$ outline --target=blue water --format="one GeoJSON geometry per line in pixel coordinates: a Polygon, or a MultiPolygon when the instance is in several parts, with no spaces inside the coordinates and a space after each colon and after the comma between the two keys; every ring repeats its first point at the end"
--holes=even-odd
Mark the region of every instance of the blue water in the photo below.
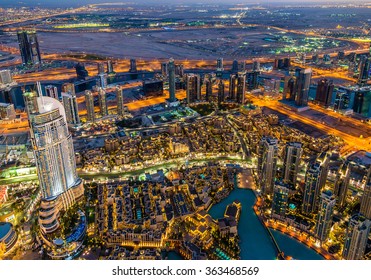
{"type": "Polygon", "coordinates": [[[183,257],[182,259],[181,255],[174,251],[171,251],[167,254],[168,260],[183,260],[183,257]]]}
{"type": "MultiPolygon", "coordinates": [[[[228,197],[219,203],[215,205],[210,209],[209,214],[215,219],[223,217],[226,207],[236,199],[240,201],[242,206],[241,216],[239,221],[238,230],[241,242],[240,245],[241,249],[241,253],[240,255],[242,260],[271,260],[276,259],[276,251],[274,245],[269,236],[266,229],[259,220],[254,211],[253,208],[256,198],[252,190],[238,189],[234,189],[228,197]]],[[[298,241],[283,234],[277,231],[272,230],[272,233],[276,240],[281,250],[287,255],[299,260],[321,260],[324,258],[314,251],[298,241]]]]}
{"type": "Polygon", "coordinates": [[[242,260],[272,260],[276,258],[276,254],[274,246],[270,238],[265,229],[255,214],[252,208],[255,202],[255,195],[251,190],[239,189],[234,189],[228,197],[212,207],[208,213],[215,219],[222,218],[228,204],[232,203],[236,199],[240,201],[242,206],[240,219],[238,227],[238,230],[241,242],[241,251],[240,255],[242,260]]]}
{"type": "Polygon", "coordinates": [[[323,260],[324,258],[313,250],[309,248],[305,245],[299,242],[295,239],[282,233],[278,231],[274,230],[271,229],[271,231],[276,240],[279,245],[281,250],[285,253],[286,256],[291,256],[295,259],[302,260],[323,260]]]}

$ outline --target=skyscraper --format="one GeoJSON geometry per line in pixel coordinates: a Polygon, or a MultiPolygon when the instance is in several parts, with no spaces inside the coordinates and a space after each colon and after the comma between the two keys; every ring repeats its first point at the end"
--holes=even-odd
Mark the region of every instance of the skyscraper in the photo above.
{"type": "Polygon", "coordinates": [[[358,84],[363,85],[367,84],[370,78],[371,61],[371,57],[363,56],[361,57],[361,61],[359,65],[359,71],[358,84]]]}
{"type": "Polygon", "coordinates": [[[112,60],[108,60],[107,63],[107,72],[108,74],[112,74],[116,73],[114,71],[113,63],[112,60]]]}
{"type": "Polygon", "coordinates": [[[25,96],[24,97],[25,108],[29,117],[31,114],[35,114],[39,112],[38,105],[38,93],[35,91],[31,91],[29,92],[25,92],[23,96],[25,96]]]}
{"type": "Polygon", "coordinates": [[[236,74],[232,74],[230,75],[229,84],[229,99],[231,100],[235,100],[236,96],[237,86],[237,76],[236,74]]]}
{"type": "Polygon", "coordinates": [[[182,77],[184,76],[184,65],[182,64],[178,64],[176,65],[175,66],[175,75],[182,77]]]}
{"type": "Polygon", "coordinates": [[[123,116],[124,114],[123,96],[123,92],[121,88],[118,85],[116,88],[116,95],[117,109],[117,113],[119,116],[123,116]]]}
{"type": "Polygon", "coordinates": [[[286,213],[287,208],[288,204],[289,188],[287,188],[283,182],[279,181],[276,181],[274,185],[273,193],[272,206],[272,214],[275,214],[280,216],[284,216],[286,213]]]}
{"type": "Polygon", "coordinates": [[[205,83],[206,93],[205,98],[208,103],[211,99],[213,94],[212,89],[212,81],[210,79],[206,79],[205,83]]]}
{"type": "Polygon", "coordinates": [[[306,214],[311,214],[315,212],[317,208],[320,189],[320,163],[316,162],[317,163],[310,164],[306,172],[305,179],[305,184],[303,197],[302,212],[306,214]]]}
{"type": "Polygon", "coordinates": [[[104,89],[105,88],[107,87],[108,83],[108,75],[106,73],[102,73],[97,76],[97,86],[104,89]]]}
{"type": "Polygon", "coordinates": [[[289,142],[286,144],[285,151],[284,161],[283,182],[284,182],[291,185],[295,187],[296,186],[297,176],[299,165],[301,160],[302,152],[302,144],[298,142],[289,142]]]}
{"type": "Polygon", "coordinates": [[[23,64],[26,65],[37,65],[41,64],[41,56],[36,31],[20,31],[17,33],[19,46],[23,64]]]}
{"type": "Polygon", "coordinates": [[[85,93],[85,100],[87,111],[87,121],[90,122],[95,122],[95,118],[94,101],[94,96],[92,92],[88,90],[86,90],[85,93]]]}
{"type": "Polygon", "coordinates": [[[103,62],[99,62],[98,64],[97,62],[97,67],[98,75],[106,73],[105,72],[105,64],[103,62]]]}
{"type": "Polygon", "coordinates": [[[320,165],[319,190],[321,191],[325,186],[326,185],[329,168],[329,157],[326,152],[322,152],[317,158],[316,160],[320,165]]]}
{"type": "Polygon", "coordinates": [[[233,73],[237,73],[239,70],[239,62],[236,60],[235,59],[232,63],[232,65],[231,72],[233,73]]]}
{"type": "Polygon", "coordinates": [[[187,102],[188,104],[192,103],[201,99],[201,94],[200,79],[200,75],[196,74],[187,74],[186,79],[186,86],[187,102]]]}
{"type": "Polygon", "coordinates": [[[260,72],[258,71],[251,71],[246,73],[248,89],[250,90],[257,89],[258,87],[258,77],[260,72]]]}
{"type": "Polygon", "coordinates": [[[260,69],[260,62],[256,60],[256,61],[253,62],[253,69],[251,70],[255,71],[258,71],[259,73],[260,69]]]}
{"type": "Polygon", "coordinates": [[[344,206],[346,201],[350,179],[350,174],[351,168],[350,164],[346,163],[344,163],[339,170],[335,180],[334,193],[336,195],[337,199],[337,203],[340,207],[344,206]]]}
{"type": "Polygon", "coordinates": [[[308,105],[309,91],[310,83],[311,79],[312,71],[311,69],[302,69],[299,74],[296,85],[295,105],[300,106],[306,106],[308,105]]]}
{"type": "Polygon", "coordinates": [[[258,175],[260,180],[262,192],[265,194],[273,194],[274,182],[277,169],[278,144],[278,140],[274,138],[264,136],[261,140],[259,144],[258,163],[258,175]]]}
{"type": "Polygon", "coordinates": [[[77,79],[81,80],[85,80],[88,76],[89,75],[88,72],[85,67],[84,64],[80,63],[77,63],[75,66],[76,73],[77,77],[77,79]]]}
{"type": "Polygon", "coordinates": [[[222,79],[220,79],[218,83],[218,102],[219,106],[223,101],[224,103],[225,97],[225,87],[224,83],[222,79]]]}
{"type": "Polygon", "coordinates": [[[245,102],[246,83],[246,74],[242,72],[240,73],[238,73],[237,82],[237,87],[236,102],[240,104],[244,104],[245,102]]]}
{"type": "Polygon", "coordinates": [[[27,107],[29,122],[32,145],[36,161],[37,171],[43,199],[40,206],[39,219],[40,228],[43,234],[51,233],[55,231],[59,228],[59,211],[66,210],[75,203],[75,201],[83,196],[84,191],[81,179],[77,176],[73,143],[72,138],[68,131],[65,112],[61,103],[55,99],[50,97],[39,97],[37,93],[33,92],[25,92],[24,96],[27,107]]]}
{"type": "Polygon", "coordinates": [[[220,72],[222,72],[224,70],[223,59],[224,58],[218,58],[217,61],[216,70],[220,72]]]}
{"type": "Polygon", "coordinates": [[[329,234],[332,224],[333,210],[335,206],[336,201],[334,196],[331,191],[325,191],[321,194],[319,206],[319,211],[317,215],[317,220],[315,230],[315,234],[321,242],[325,242],[329,235],[329,234]]]}
{"type": "Polygon", "coordinates": [[[98,97],[100,112],[101,116],[103,117],[108,115],[108,111],[106,95],[106,91],[104,89],[100,88],[98,93],[98,97]]]}
{"type": "Polygon", "coordinates": [[[284,82],[283,99],[289,98],[288,99],[290,100],[295,101],[296,77],[291,75],[287,75],[289,76],[285,76],[284,82]]]}
{"type": "Polygon", "coordinates": [[[169,102],[174,102],[177,100],[175,96],[176,91],[175,82],[175,67],[174,60],[171,58],[169,61],[168,66],[169,84],[169,102]]]}
{"type": "Polygon", "coordinates": [[[135,59],[130,59],[130,67],[129,72],[134,73],[138,72],[137,71],[137,64],[135,59]]]}
{"type": "Polygon", "coordinates": [[[169,71],[168,67],[168,63],[164,62],[165,63],[161,63],[161,75],[166,78],[168,75],[169,71]]]}
{"type": "Polygon", "coordinates": [[[359,214],[356,214],[350,219],[345,237],[344,249],[342,255],[343,259],[350,260],[358,260],[362,259],[363,255],[364,255],[367,244],[368,238],[369,232],[370,234],[371,221],[367,219],[363,216],[359,214]]]}
{"type": "Polygon", "coordinates": [[[331,105],[332,98],[334,87],[333,81],[332,80],[328,81],[327,79],[322,79],[318,81],[318,82],[315,99],[320,105],[327,107],[331,105]]]}
{"type": "Polygon", "coordinates": [[[49,86],[45,86],[45,90],[46,96],[57,99],[58,101],[59,99],[58,91],[57,87],[56,87],[52,85],[47,85],[49,86]]]}
{"type": "Polygon", "coordinates": [[[371,117],[371,87],[367,86],[363,87],[354,89],[354,98],[353,111],[366,117],[369,118],[371,117]]]}
{"type": "Polygon", "coordinates": [[[370,168],[367,175],[366,176],[366,181],[363,194],[361,200],[360,213],[366,217],[367,219],[371,219],[371,168],[370,168]]]}
{"type": "Polygon", "coordinates": [[[62,100],[66,115],[66,119],[68,124],[73,126],[77,126],[80,125],[80,118],[78,112],[78,105],[75,93],[70,93],[62,92],[62,100]]]}

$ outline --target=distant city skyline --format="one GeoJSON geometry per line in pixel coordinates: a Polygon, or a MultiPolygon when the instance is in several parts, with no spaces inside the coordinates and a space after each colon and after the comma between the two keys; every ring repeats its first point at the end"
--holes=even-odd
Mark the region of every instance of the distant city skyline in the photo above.
{"type": "Polygon", "coordinates": [[[77,6],[90,4],[109,3],[116,3],[139,4],[183,4],[227,4],[225,5],[233,4],[259,4],[263,5],[272,4],[293,4],[297,3],[303,5],[313,3],[321,3],[325,4],[336,3],[363,3],[366,1],[360,0],[354,0],[350,1],[344,0],[329,0],[325,1],[319,0],[308,0],[304,1],[290,0],[263,0],[259,1],[249,0],[185,0],[137,0],[133,1],[111,0],[65,0],[56,2],[51,0],[29,0],[17,1],[15,2],[11,0],[2,0],[0,7],[28,6],[60,7],[77,6]]]}

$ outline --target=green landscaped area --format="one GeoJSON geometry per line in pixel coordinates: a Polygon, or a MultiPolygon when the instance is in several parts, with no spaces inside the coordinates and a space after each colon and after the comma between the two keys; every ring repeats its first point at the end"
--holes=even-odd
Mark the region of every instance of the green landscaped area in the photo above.
{"type": "Polygon", "coordinates": [[[206,116],[211,114],[214,111],[214,107],[210,104],[206,104],[207,103],[203,104],[198,104],[189,106],[191,107],[191,108],[202,116],[206,116]]]}

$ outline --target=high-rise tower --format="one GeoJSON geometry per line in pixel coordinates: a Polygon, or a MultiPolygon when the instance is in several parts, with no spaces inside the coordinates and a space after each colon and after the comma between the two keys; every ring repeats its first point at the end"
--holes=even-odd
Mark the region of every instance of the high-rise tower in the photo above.
{"type": "Polygon", "coordinates": [[[332,224],[333,210],[335,206],[335,201],[336,203],[335,197],[332,193],[331,191],[326,191],[321,194],[319,206],[319,211],[317,215],[317,219],[315,231],[316,236],[323,242],[328,238],[329,234],[332,224]]]}
{"type": "Polygon", "coordinates": [[[363,194],[361,200],[360,213],[366,217],[367,219],[371,219],[371,168],[370,168],[367,175],[366,176],[366,181],[363,194]]]}
{"type": "Polygon", "coordinates": [[[212,89],[212,81],[210,79],[206,79],[205,84],[205,89],[206,87],[205,92],[206,90],[205,98],[208,103],[211,99],[213,94],[212,89]]]}
{"type": "Polygon", "coordinates": [[[201,95],[200,76],[197,74],[187,74],[186,79],[186,85],[187,103],[189,104],[194,102],[198,100],[200,100],[201,95]]]}
{"type": "Polygon", "coordinates": [[[66,114],[62,104],[54,98],[48,97],[39,97],[37,93],[33,92],[24,92],[25,103],[27,107],[32,145],[35,157],[39,181],[43,198],[40,206],[39,217],[39,222],[42,234],[52,233],[57,230],[60,225],[58,219],[60,210],[66,210],[76,202],[76,200],[82,197],[84,192],[81,179],[77,176],[74,149],[71,135],[68,131],[67,125],[66,114]]]}
{"type": "Polygon", "coordinates": [[[305,179],[305,183],[303,199],[302,210],[303,213],[310,214],[316,211],[318,205],[318,201],[320,189],[320,164],[321,163],[317,162],[316,163],[310,164],[306,172],[305,179]]]}
{"type": "Polygon", "coordinates": [[[137,71],[137,66],[136,59],[130,59],[130,67],[129,72],[134,73],[138,72],[137,71]]]}
{"type": "Polygon", "coordinates": [[[284,183],[277,181],[274,185],[273,193],[272,206],[272,214],[281,215],[279,216],[284,216],[286,213],[288,202],[288,198],[290,190],[286,187],[284,183]]]}
{"type": "Polygon", "coordinates": [[[362,259],[363,255],[364,255],[367,244],[369,233],[370,233],[371,221],[367,219],[363,216],[359,214],[356,214],[350,219],[346,234],[345,239],[344,247],[342,255],[343,259],[350,260],[358,260],[362,259]]]}
{"type": "Polygon", "coordinates": [[[100,112],[102,117],[107,116],[108,114],[107,100],[106,95],[106,91],[104,89],[100,88],[98,93],[98,97],[100,112]]]}
{"type": "Polygon", "coordinates": [[[337,198],[337,204],[341,207],[345,205],[346,200],[349,186],[350,182],[351,165],[347,163],[344,163],[338,171],[335,182],[334,192],[337,198]]]}
{"type": "Polygon", "coordinates": [[[265,194],[272,194],[274,186],[274,181],[277,169],[278,144],[278,140],[274,138],[268,137],[263,137],[259,144],[258,167],[258,173],[261,185],[262,192],[265,194]]]}
{"type": "Polygon", "coordinates": [[[41,56],[36,31],[20,31],[17,33],[19,46],[23,64],[26,65],[37,65],[41,64],[41,56]]]}
{"type": "Polygon", "coordinates": [[[334,87],[333,81],[332,80],[328,81],[327,79],[322,79],[318,81],[318,82],[315,99],[320,105],[327,107],[331,105],[332,98],[334,87]]]}
{"type": "Polygon", "coordinates": [[[236,102],[240,104],[244,104],[245,102],[246,81],[246,74],[242,72],[239,72],[237,78],[237,89],[236,98],[236,102]]]}
{"type": "Polygon", "coordinates": [[[94,96],[92,92],[88,90],[86,90],[85,93],[85,100],[87,111],[87,121],[90,122],[95,122],[95,118],[94,101],[94,96]]]}
{"type": "Polygon", "coordinates": [[[218,83],[218,102],[219,106],[223,101],[224,103],[225,95],[225,85],[222,79],[220,79],[218,83]]]}
{"type": "Polygon", "coordinates": [[[302,152],[302,144],[298,142],[290,142],[286,144],[284,162],[283,180],[284,182],[293,186],[296,186],[297,176],[299,166],[301,158],[302,152]]]}
{"type": "Polygon", "coordinates": [[[59,100],[58,90],[57,87],[56,87],[52,85],[47,85],[49,86],[45,86],[45,90],[46,96],[54,98],[58,100],[59,100]]]}
{"type": "Polygon", "coordinates": [[[368,82],[370,78],[371,62],[371,57],[363,56],[359,65],[359,71],[358,84],[363,85],[364,85],[368,82]]]}
{"type": "Polygon", "coordinates": [[[230,75],[229,84],[229,99],[231,100],[235,100],[236,96],[237,84],[237,76],[236,74],[232,74],[230,75]]]}
{"type": "Polygon", "coordinates": [[[309,91],[310,83],[311,79],[312,71],[311,69],[301,69],[301,70],[297,79],[296,85],[296,89],[295,104],[298,106],[306,106],[308,105],[309,91]]]}
{"type": "Polygon", "coordinates": [[[75,93],[68,93],[62,92],[62,100],[64,108],[65,109],[67,122],[69,125],[76,126],[80,125],[80,118],[78,112],[78,105],[75,93]]]}
{"type": "Polygon", "coordinates": [[[177,98],[176,100],[175,94],[176,92],[175,81],[175,66],[174,61],[172,58],[169,60],[168,67],[169,85],[169,102],[176,102],[177,98]]]}
{"type": "Polygon", "coordinates": [[[124,115],[124,111],[123,98],[123,91],[118,85],[116,88],[116,94],[117,110],[117,115],[122,116],[124,115]]]}

